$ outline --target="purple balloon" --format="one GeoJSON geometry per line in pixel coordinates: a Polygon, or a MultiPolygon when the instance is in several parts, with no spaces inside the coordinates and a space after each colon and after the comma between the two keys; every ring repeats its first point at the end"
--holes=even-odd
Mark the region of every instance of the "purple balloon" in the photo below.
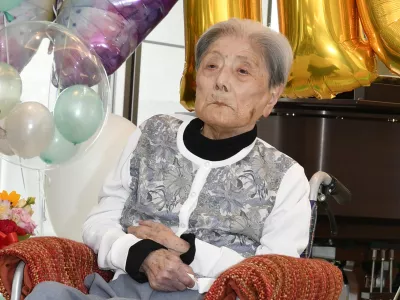
{"type": "Polygon", "coordinates": [[[68,28],[89,45],[89,48],[95,51],[100,58],[105,68],[108,75],[113,74],[129,57],[134,52],[138,46],[169,12],[174,5],[176,4],[177,0],[63,0],[56,22],[65,26],[68,28]]]}

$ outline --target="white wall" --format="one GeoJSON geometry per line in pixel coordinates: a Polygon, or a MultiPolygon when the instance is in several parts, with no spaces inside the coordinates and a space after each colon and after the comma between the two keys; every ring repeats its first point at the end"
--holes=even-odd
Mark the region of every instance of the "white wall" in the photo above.
{"type": "Polygon", "coordinates": [[[186,110],[179,104],[179,96],[180,80],[182,75],[184,64],[184,30],[183,7],[183,0],[179,0],[166,17],[148,36],[142,44],[142,53],[140,71],[139,104],[138,102],[138,124],[155,114],[166,113],[184,112],[186,110]]]}

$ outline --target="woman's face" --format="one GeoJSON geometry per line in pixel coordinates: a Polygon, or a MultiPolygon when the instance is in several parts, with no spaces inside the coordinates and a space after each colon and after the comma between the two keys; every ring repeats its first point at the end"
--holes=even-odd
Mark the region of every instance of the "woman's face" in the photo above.
{"type": "Polygon", "coordinates": [[[268,87],[269,75],[264,61],[259,51],[246,39],[229,36],[226,36],[219,39],[211,45],[205,54],[197,71],[196,80],[197,87],[196,94],[195,110],[198,117],[210,126],[215,126],[226,129],[235,129],[253,126],[262,115],[268,116],[276,102],[279,95],[273,95],[268,87]]]}

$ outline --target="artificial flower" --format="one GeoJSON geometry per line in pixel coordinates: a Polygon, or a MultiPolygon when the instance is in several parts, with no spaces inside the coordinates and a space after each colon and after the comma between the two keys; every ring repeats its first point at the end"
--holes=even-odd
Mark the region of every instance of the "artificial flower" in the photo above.
{"type": "Polygon", "coordinates": [[[15,222],[11,220],[0,220],[0,232],[7,234],[11,233],[16,232],[17,228],[17,226],[15,222]]]}
{"type": "Polygon", "coordinates": [[[15,207],[22,208],[26,205],[27,201],[23,198],[21,198],[18,202],[17,206],[15,207]]]}
{"type": "Polygon", "coordinates": [[[14,221],[17,225],[17,226],[25,230],[27,233],[32,234],[36,226],[31,218],[31,216],[25,209],[21,208],[14,208],[12,209],[11,220],[14,221]]]}
{"type": "Polygon", "coordinates": [[[10,203],[9,201],[1,200],[0,201],[0,220],[2,220],[9,219],[11,215],[11,208],[10,203]]]}
{"type": "Polygon", "coordinates": [[[28,197],[26,204],[27,205],[34,205],[35,203],[35,199],[37,198],[33,197],[28,197]]]}
{"type": "Polygon", "coordinates": [[[35,228],[37,227],[35,223],[32,221],[33,222],[25,223],[21,224],[21,228],[25,230],[27,234],[29,234],[33,235],[34,233],[35,228]]]}
{"type": "Polygon", "coordinates": [[[29,205],[25,205],[27,206],[23,207],[24,210],[32,216],[34,212],[31,206],[29,205]]]}
{"type": "Polygon", "coordinates": [[[17,235],[19,236],[23,236],[28,234],[26,230],[20,227],[17,227],[16,232],[17,235]]]}
{"type": "Polygon", "coordinates": [[[0,195],[0,199],[2,200],[6,200],[10,202],[13,207],[17,207],[18,203],[20,199],[20,194],[18,194],[14,191],[12,191],[9,195],[7,191],[3,190],[2,194],[1,192],[0,195]]]}
{"type": "Polygon", "coordinates": [[[21,199],[18,205],[19,208],[22,208],[28,212],[31,216],[33,215],[33,211],[31,205],[34,205],[35,203],[35,197],[28,197],[28,199],[27,200],[23,199],[21,199]]]}

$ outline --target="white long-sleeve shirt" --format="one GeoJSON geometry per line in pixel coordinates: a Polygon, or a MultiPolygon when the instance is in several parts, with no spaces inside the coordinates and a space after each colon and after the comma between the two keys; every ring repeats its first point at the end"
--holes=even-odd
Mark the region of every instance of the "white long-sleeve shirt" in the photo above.
{"type": "MultiPolygon", "coordinates": [[[[126,234],[120,223],[121,216],[125,205],[132,193],[131,161],[135,154],[144,129],[140,127],[132,134],[113,172],[108,177],[101,191],[98,204],[91,212],[84,225],[83,232],[83,241],[98,254],[98,264],[102,268],[116,271],[115,278],[126,271],[125,266],[129,248],[140,240],[132,234],[126,234]]],[[[280,175],[279,187],[274,195],[274,202],[272,210],[268,213],[263,225],[262,232],[255,254],[278,254],[299,257],[308,244],[311,209],[309,201],[309,185],[303,169],[299,164],[294,162],[284,173],[280,175]]],[[[221,161],[207,161],[191,153],[185,146],[183,139],[183,133],[190,120],[181,122],[176,135],[176,147],[180,154],[191,162],[195,167],[195,173],[191,187],[186,199],[179,209],[179,224],[170,228],[179,236],[189,229],[189,219],[198,206],[199,197],[210,174],[214,169],[232,165],[246,158],[256,145],[263,147],[275,155],[282,154],[263,141],[257,138],[252,144],[228,159],[221,161]]],[[[196,252],[194,260],[190,265],[195,273],[201,276],[197,280],[196,288],[202,293],[207,291],[217,276],[227,269],[243,260],[245,257],[228,247],[218,247],[199,238],[195,238],[196,252]]],[[[278,176],[275,174],[266,174],[266,176],[278,176]]]]}

